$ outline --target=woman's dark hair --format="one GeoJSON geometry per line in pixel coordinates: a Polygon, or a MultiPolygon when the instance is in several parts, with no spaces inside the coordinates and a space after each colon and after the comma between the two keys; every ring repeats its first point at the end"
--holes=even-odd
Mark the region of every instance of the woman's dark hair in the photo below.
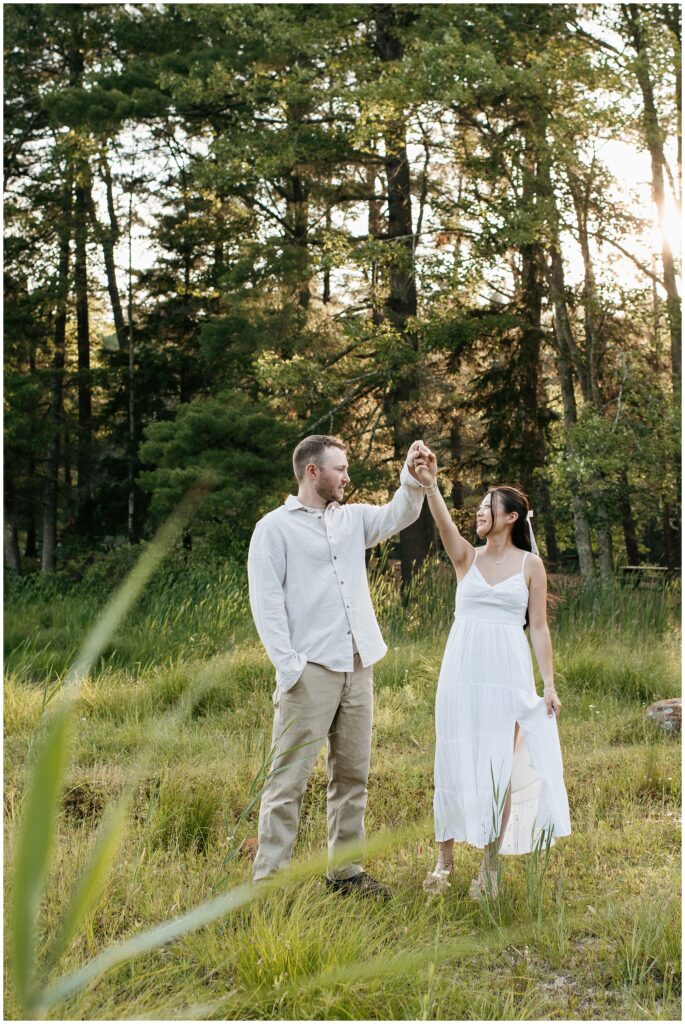
{"type": "MultiPolygon", "coordinates": [[[[522,490],[508,485],[500,485],[489,489],[487,493],[491,495],[491,508],[492,524],[491,529],[495,527],[496,517],[496,508],[495,495],[499,497],[506,513],[516,512],[519,516],[513,525],[511,537],[514,546],[525,551],[532,551],[529,526],[527,517],[529,509],[528,499],[522,490]]],[[[529,628],[529,614],[527,608],[524,629],[529,628]]]]}
{"type": "Polygon", "coordinates": [[[524,492],[514,487],[506,485],[501,485],[490,488],[487,493],[491,495],[491,501],[492,529],[495,525],[496,519],[495,495],[499,496],[506,513],[517,512],[518,517],[512,528],[511,540],[515,547],[528,551],[532,550],[529,528],[527,518],[529,507],[528,500],[524,492]]]}

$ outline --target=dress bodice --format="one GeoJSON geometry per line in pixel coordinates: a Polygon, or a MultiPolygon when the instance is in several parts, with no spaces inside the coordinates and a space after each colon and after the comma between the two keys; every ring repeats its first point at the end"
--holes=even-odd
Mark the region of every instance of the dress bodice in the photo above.
{"type": "Polygon", "coordinates": [[[519,572],[494,585],[488,584],[478,569],[477,552],[469,569],[457,587],[455,607],[455,619],[470,619],[524,627],[529,594],[523,570],[528,552],[524,552],[519,572]]]}

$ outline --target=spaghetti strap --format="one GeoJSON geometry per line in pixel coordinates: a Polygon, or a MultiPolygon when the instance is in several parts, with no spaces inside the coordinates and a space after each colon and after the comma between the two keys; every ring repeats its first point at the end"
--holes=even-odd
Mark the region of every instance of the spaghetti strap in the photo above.
{"type": "Polygon", "coordinates": [[[480,548],[476,547],[474,549],[474,558],[472,562],[472,566],[475,565],[476,560],[479,549],[480,548]]]}
{"type": "Polygon", "coordinates": [[[523,571],[526,559],[529,553],[530,552],[526,551],[523,556],[520,572],[522,573],[523,571]]]}

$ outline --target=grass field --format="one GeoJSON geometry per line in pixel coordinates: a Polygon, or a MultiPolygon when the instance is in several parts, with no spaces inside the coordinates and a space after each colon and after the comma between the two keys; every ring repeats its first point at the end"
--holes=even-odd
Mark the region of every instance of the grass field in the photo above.
{"type": "MultiPolygon", "coordinates": [[[[174,942],[115,967],[47,1010],[50,1018],[360,1019],[681,1019],[680,919],[680,743],[645,722],[644,704],[679,693],[678,590],[641,590],[557,580],[552,603],[557,684],[564,707],[559,724],[574,834],[553,847],[547,868],[542,858],[506,858],[500,898],[473,904],[466,895],[479,860],[477,850],[455,848],[455,875],[448,895],[428,902],[420,883],[436,857],[431,830],[433,703],[438,669],[453,607],[453,581],[443,567],[429,566],[404,607],[389,577],[378,578],[374,593],[390,651],[375,669],[376,707],[367,822],[372,848],[366,867],[396,892],[389,905],[342,898],[324,891],[321,868],[174,942]]],[[[42,961],[106,807],[137,772],[124,837],[91,911],[50,977],[68,974],[113,943],[167,920],[250,878],[250,862],[235,853],[244,837],[256,835],[257,805],[244,815],[251,785],[269,750],[273,673],[251,628],[242,573],[227,566],[190,570],[169,559],[81,689],[73,715],[70,760],[39,934],[38,960],[42,961]]],[[[4,710],[6,914],[12,913],[12,867],[27,773],[54,702],[51,698],[112,580],[106,573],[65,591],[23,581],[7,590],[4,710]]],[[[301,863],[325,848],[325,763],[321,754],[305,797],[296,857],[301,863]]],[[[12,944],[5,941],[5,1017],[21,1016],[12,981],[12,944]]]]}

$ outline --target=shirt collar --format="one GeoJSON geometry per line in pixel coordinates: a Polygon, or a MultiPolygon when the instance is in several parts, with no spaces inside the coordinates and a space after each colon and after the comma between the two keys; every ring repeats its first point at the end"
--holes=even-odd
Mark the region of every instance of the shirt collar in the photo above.
{"type": "MultiPolygon", "coordinates": [[[[304,509],[305,507],[301,501],[295,495],[289,495],[286,499],[284,504],[286,509],[289,511],[304,509]]],[[[324,512],[332,509],[336,509],[340,507],[338,501],[330,502],[326,508],[322,510],[324,512]]]]}

